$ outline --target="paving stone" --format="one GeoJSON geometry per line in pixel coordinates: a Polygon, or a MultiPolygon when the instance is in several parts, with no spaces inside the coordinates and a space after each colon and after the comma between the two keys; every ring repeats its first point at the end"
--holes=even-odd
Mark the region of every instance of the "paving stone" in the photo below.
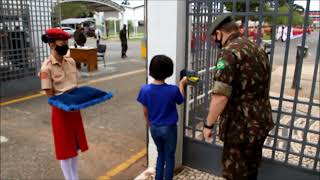
{"type": "Polygon", "coordinates": [[[207,173],[194,169],[193,169],[189,167],[184,167],[184,169],[173,178],[176,180],[224,180],[224,178],[216,176],[212,174],[207,173]]]}

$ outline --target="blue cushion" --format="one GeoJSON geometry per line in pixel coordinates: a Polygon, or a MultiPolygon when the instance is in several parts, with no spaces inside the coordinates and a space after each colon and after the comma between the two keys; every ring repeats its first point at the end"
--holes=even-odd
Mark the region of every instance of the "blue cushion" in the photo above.
{"type": "Polygon", "coordinates": [[[48,102],[49,104],[65,111],[73,111],[83,109],[90,106],[103,102],[112,98],[113,96],[111,92],[105,92],[96,88],[91,87],[87,86],[82,86],[84,87],[79,87],[66,92],[60,95],[49,97],[48,102]]]}

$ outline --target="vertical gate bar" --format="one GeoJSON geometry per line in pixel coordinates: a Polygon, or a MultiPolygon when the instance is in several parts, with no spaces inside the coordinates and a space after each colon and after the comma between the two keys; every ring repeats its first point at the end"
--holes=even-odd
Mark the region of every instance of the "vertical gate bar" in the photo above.
{"type": "MultiPolygon", "coordinates": [[[[316,75],[314,75],[313,80],[312,82],[316,82],[318,71],[318,69],[320,61],[320,31],[319,33],[318,44],[316,57],[315,62],[315,67],[314,72],[316,75]]],[[[320,148],[315,148],[317,149],[314,163],[313,168],[315,171],[316,167],[318,161],[320,163],[319,159],[320,149],[320,148]]],[[[311,93],[314,94],[314,92],[316,84],[312,85],[311,93]]],[[[318,138],[318,147],[320,144],[320,138],[318,138]]]]}
{"type": "Polygon", "coordinates": [[[232,14],[234,17],[236,10],[236,0],[233,0],[232,3],[233,3],[232,6],[232,14]]]}
{"type": "MultiPolygon", "coordinates": [[[[185,46],[185,69],[188,69],[189,51],[189,31],[190,26],[189,21],[189,6],[190,0],[187,0],[186,3],[185,11],[186,13],[186,23],[185,27],[186,31],[185,36],[186,41],[185,46]]],[[[181,137],[185,137],[186,133],[187,121],[189,121],[187,113],[189,113],[189,94],[188,87],[186,87],[185,90],[185,101],[183,111],[183,136],[181,137]]]]}
{"type": "MultiPolygon", "coordinates": [[[[45,26],[43,20],[44,22],[42,7],[40,6],[44,5],[44,0],[39,0],[39,8],[38,6],[39,10],[40,22],[39,21],[40,25],[41,26],[37,26],[40,27],[40,35],[46,31],[44,30],[48,28],[45,26]]],[[[45,58],[44,55],[44,47],[48,45],[44,43],[41,43],[41,54],[40,59],[44,59],[45,58]]]]}
{"type": "MultiPolygon", "coordinates": [[[[220,3],[218,3],[218,5],[220,9],[220,13],[223,14],[224,4],[225,0],[221,0],[220,3]]],[[[220,1],[216,1],[218,2],[220,1]]]]}
{"type": "MultiPolygon", "coordinates": [[[[319,158],[320,154],[320,148],[318,148],[320,147],[316,148],[315,160],[314,161],[313,170],[317,171],[316,167],[317,169],[317,163],[318,163],[320,167],[320,162],[319,158]]],[[[318,143],[317,143],[319,147],[320,142],[320,138],[318,138],[318,143]]]]}
{"type": "MultiPolygon", "coordinates": [[[[207,110],[207,107],[210,111],[210,106],[208,102],[209,101],[208,97],[209,85],[209,77],[210,73],[209,69],[210,67],[210,63],[211,57],[210,59],[211,40],[211,36],[209,30],[210,26],[212,22],[212,15],[208,15],[207,28],[207,34],[206,47],[207,45],[206,54],[206,63],[205,70],[206,68],[205,79],[205,91],[204,89],[205,97],[205,101],[204,105],[207,110]]],[[[209,13],[213,11],[212,10],[213,2],[208,2],[208,9],[209,13]]],[[[206,117],[204,117],[204,122],[206,125],[206,117]]]]}
{"type": "MultiPolygon", "coordinates": [[[[196,17],[194,18],[195,22],[195,26],[197,26],[194,28],[195,34],[195,47],[196,59],[192,60],[194,61],[194,69],[197,73],[198,69],[198,64],[197,60],[199,59],[199,31],[200,7],[200,2],[195,3],[195,8],[196,12],[194,13],[196,17]]],[[[197,101],[198,87],[197,85],[193,87],[193,108],[193,112],[191,118],[193,122],[192,125],[192,137],[194,140],[195,136],[195,126],[197,107],[197,101]]]]}
{"type": "MultiPolygon", "coordinates": [[[[304,26],[303,30],[302,43],[301,45],[303,49],[303,53],[304,51],[304,50],[306,39],[306,32],[307,26],[309,23],[308,19],[309,15],[310,4],[310,0],[307,0],[307,4],[304,17],[304,26]]],[[[299,90],[300,89],[296,88],[295,91],[293,107],[291,121],[289,133],[289,140],[291,140],[293,131],[293,127],[292,129],[295,119],[295,115],[297,108],[297,102],[299,91],[299,90]]],[[[302,69],[303,56],[300,56],[299,59],[298,63],[299,65],[295,68],[301,67],[302,69]]],[[[298,166],[302,165],[301,164],[303,153],[302,148],[300,152],[299,164],[298,166]]],[[[302,76],[298,74],[297,88],[298,86],[299,88],[300,84],[300,76],[302,76]]],[[[290,149],[291,141],[288,141],[288,144],[286,150],[288,152],[290,149]]],[[[286,153],[285,160],[286,163],[288,159],[288,153],[286,153]]],[[[305,146],[305,142],[303,140],[302,145],[303,146],[305,146]]],[[[304,133],[305,134],[306,132],[306,128],[305,126],[304,133]]],[[[288,34],[289,36],[291,31],[287,31],[289,32],[288,34]]],[[[301,49],[300,50],[301,52],[301,49]]]]}
{"type": "MultiPolygon", "coordinates": [[[[313,101],[315,90],[316,83],[318,71],[319,57],[319,52],[320,48],[319,47],[320,35],[319,33],[319,38],[318,42],[317,53],[315,61],[315,65],[313,77],[311,89],[309,101],[308,110],[306,117],[306,124],[304,130],[305,128],[305,131],[303,135],[303,142],[307,141],[307,132],[306,128],[310,125],[309,124],[311,113],[313,101]]],[[[302,146],[301,151],[304,152],[305,147],[305,143],[303,143],[302,146]]],[[[307,18],[307,14],[309,14],[309,10],[308,12],[306,12],[305,19],[307,18]]],[[[307,22],[309,21],[305,20],[305,24],[304,23],[305,27],[307,22]]],[[[301,160],[300,158],[299,165],[301,165],[301,160]]],[[[315,158],[315,163],[316,161],[317,155],[315,158]]],[[[304,31],[306,30],[304,27],[304,31]]],[[[315,166],[314,169],[315,171],[315,166]]],[[[306,9],[308,10],[310,9],[306,9]]],[[[302,47],[304,47],[303,45],[302,47]]],[[[318,147],[317,149],[319,149],[318,147]]]]}
{"type": "MultiPolygon", "coordinates": [[[[206,67],[204,67],[206,59],[205,45],[206,40],[203,39],[205,34],[207,33],[206,28],[207,30],[206,24],[207,26],[207,19],[208,15],[207,11],[208,1],[204,2],[203,3],[201,25],[201,58],[199,70],[202,70],[206,67]]],[[[203,83],[199,83],[199,85],[201,85],[199,93],[199,95],[202,95],[204,90],[204,86],[207,86],[203,83]]],[[[200,107],[201,107],[205,106],[204,102],[204,98],[206,97],[201,97],[199,101],[200,107]]]]}
{"type": "MultiPolygon", "coordinates": [[[[279,0],[276,0],[275,3],[275,11],[273,15],[272,16],[272,33],[271,50],[269,58],[270,56],[270,74],[271,74],[273,66],[274,51],[275,47],[275,38],[277,29],[276,25],[276,21],[278,12],[279,4],[279,0]]],[[[271,81],[270,82],[271,84],[271,81]]],[[[270,88],[270,85],[269,86],[270,88]]]]}
{"type": "Polygon", "coordinates": [[[36,22],[35,23],[35,26],[33,26],[34,30],[36,33],[36,38],[38,39],[37,44],[37,49],[36,47],[37,55],[38,55],[36,59],[38,61],[42,62],[43,60],[41,58],[41,53],[40,48],[42,45],[42,41],[39,40],[39,32],[40,34],[43,33],[39,31],[39,23],[38,25],[39,20],[38,7],[37,9],[39,2],[40,1],[36,0],[34,3],[34,5],[35,11],[33,12],[34,14],[32,21],[36,22]]]}
{"type": "MultiPolygon", "coordinates": [[[[317,48],[317,52],[315,62],[315,66],[313,75],[312,86],[310,94],[310,99],[308,107],[308,109],[306,117],[306,122],[305,129],[309,127],[309,123],[311,114],[311,112],[313,105],[313,101],[315,90],[317,80],[318,70],[319,60],[320,42],[320,34],[319,32],[318,44],[317,48]]],[[[304,142],[308,141],[307,140],[307,135],[306,131],[303,135],[303,137],[302,141],[304,142]]],[[[316,160],[318,157],[318,155],[316,155],[314,161],[315,162],[313,168],[313,170],[316,170],[316,160]]],[[[305,143],[302,146],[301,151],[303,152],[305,148],[305,143]]],[[[319,146],[320,144],[318,143],[317,153],[319,153],[320,146],[319,148],[319,146]]],[[[299,161],[299,166],[301,163],[301,161],[299,161]]]]}
{"type": "MultiPolygon", "coordinates": [[[[30,34],[31,37],[30,38],[32,42],[33,46],[31,49],[31,51],[33,55],[33,57],[37,65],[38,68],[39,66],[40,68],[41,64],[42,63],[37,60],[37,56],[36,54],[37,52],[36,39],[35,33],[37,33],[34,28],[35,26],[34,21],[33,17],[34,19],[34,6],[32,1],[27,0],[30,8],[30,14],[29,19],[31,28],[30,29],[30,33],[32,33],[32,35],[30,34]]],[[[41,68],[36,69],[38,70],[41,68]]]]}
{"type": "MultiPolygon", "coordinates": [[[[12,68],[15,70],[17,69],[16,67],[17,59],[13,56],[15,56],[15,51],[17,48],[13,46],[17,44],[16,41],[17,38],[15,37],[16,33],[14,31],[16,22],[16,18],[17,18],[15,14],[16,14],[16,7],[17,5],[15,1],[12,1],[10,5],[11,7],[10,6],[12,16],[12,20],[9,22],[11,22],[10,29],[9,31],[11,36],[11,40],[9,42],[13,43],[12,44],[9,50],[10,50],[11,53],[10,54],[11,59],[10,60],[12,64],[12,68]]],[[[17,79],[19,75],[19,71],[14,71],[14,78],[17,79]]]]}
{"type": "MultiPolygon", "coordinates": [[[[198,66],[198,70],[196,71],[199,71],[203,69],[203,62],[205,58],[204,57],[205,53],[204,52],[204,45],[203,38],[204,32],[204,28],[206,16],[205,10],[206,2],[202,2],[202,4],[200,8],[201,17],[200,20],[201,21],[200,26],[200,58],[198,66]]],[[[201,86],[199,89],[198,95],[201,95],[203,87],[203,84],[198,84],[200,85],[198,86],[202,85],[201,86]]],[[[199,104],[200,105],[202,105],[201,101],[203,100],[201,98],[199,104]]]]}
{"type": "MultiPolygon", "coordinates": [[[[281,84],[280,94],[278,107],[278,111],[276,119],[275,132],[274,143],[272,147],[272,154],[271,159],[274,159],[275,154],[275,150],[278,138],[277,137],[278,135],[279,123],[282,110],[282,104],[283,100],[285,83],[287,68],[289,51],[290,41],[290,33],[287,33],[287,37],[286,44],[285,54],[283,66],[283,70],[281,84]]],[[[291,32],[292,21],[293,17],[293,1],[290,1],[289,6],[288,28],[288,32],[291,32]]]]}
{"type": "Polygon", "coordinates": [[[29,76],[31,75],[27,72],[31,72],[27,69],[30,65],[28,64],[30,64],[29,59],[24,59],[27,58],[25,51],[27,50],[26,43],[26,33],[27,33],[24,27],[24,22],[23,24],[24,19],[23,17],[25,16],[23,12],[24,12],[24,9],[23,0],[20,0],[19,16],[21,17],[21,23],[19,20],[19,26],[22,24],[22,28],[21,26],[18,33],[19,34],[20,48],[21,61],[18,63],[22,63],[22,66],[19,66],[23,68],[23,70],[22,72],[24,77],[29,76]],[[25,33],[22,33],[23,31],[25,33]],[[22,32],[21,31],[22,29],[22,32]]]}
{"type": "MultiPolygon", "coordinates": [[[[248,15],[245,15],[245,23],[244,28],[245,32],[244,30],[244,36],[248,37],[248,30],[249,24],[248,23],[249,19],[248,15]]],[[[249,5],[250,1],[251,0],[246,0],[246,12],[249,12],[250,10],[250,3],[249,5]]]]}
{"type": "MultiPolygon", "coordinates": [[[[4,20],[5,14],[3,10],[3,1],[0,1],[0,23],[2,24],[3,32],[4,33],[5,33],[4,28],[4,23],[5,25],[4,20]]],[[[0,38],[0,43],[2,48],[0,48],[0,54],[3,54],[3,47],[4,49],[6,45],[5,44],[5,35],[4,38],[0,38]]],[[[3,56],[3,61],[0,62],[0,66],[4,66],[6,65],[5,63],[5,59],[3,56]]],[[[3,76],[5,75],[1,75],[0,78],[0,82],[3,81],[4,81],[4,77],[3,76]]]]}
{"type": "MultiPolygon", "coordinates": [[[[51,27],[53,26],[52,21],[54,14],[52,12],[54,8],[52,1],[53,0],[50,0],[47,4],[47,9],[51,9],[50,10],[47,14],[48,14],[47,19],[48,23],[49,21],[48,26],[51,27]]],[[[49,46],[45,46],[45,51],[48,52],[49,52],[49,46]]]]}
{"type": "Polygon", "coordinates": [[[8,14],[9,24],[8,31],[9,37],[8,41],[9,43],[9,47],[8,52],[9,50],[9,55],[11,63],[10,67],[11,73],[10,73],[7,75],[11,78],[9,79],[17,79],[17,72],[15,71],[14,70],[12,74],[12,70],[16,69],[12,63],[15,60],[12,60],[14,55],[13,54],[13,47],[12,49],[14,42],[13,33],[10,33],[11,30],[12,32],[12,27],[14,24],[15,19],[14,14],[14,5],[13,1],[9,1],[11,2],[8,2],[8,14]]]}
{"type": "Polygon", "coordinates": [[[259,21],[257,33],[256,38],[256,42],[260,47],[260,45],[262,41],[263,36],[261,31],[262,29],[263,13],[264,11],[263,6],[264,4],[262,0],[260,0],[259,3],[259,21]]]}
{"type": "MultiPolygon", "coordinates": [[[[212,58],[212,66],[214,66],[216,61],[217,55],[217,48],[211,46],[212,44],[213,43],[211,37],[210,39],[211,52],[212,58]]],[[[219,5],[220,7],[224,5],[221,5],[224,3],[222,2],[214,2],[214,7],[213,11],[215,14],[218,10],[219,5]]],[[[216,144],[216,137],[218,136],[214,135],[213,134],[213,140],[212,142],[215,146],[216,144]]],[[[214,83],[213,79],[213,75],[212,74],[211,84],[212,82],[212,88],[214,83]]],[[[217,132],[217,126],[215,126],[215,131],[213,132],[217,132]]],[[[215,17],[213,14],[211,18],[212,18],[212,21],[215,17]]]]}

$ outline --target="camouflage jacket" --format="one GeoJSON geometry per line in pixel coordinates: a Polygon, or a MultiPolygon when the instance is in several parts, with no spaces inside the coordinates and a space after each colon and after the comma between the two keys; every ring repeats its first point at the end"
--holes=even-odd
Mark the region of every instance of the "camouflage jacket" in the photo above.
{"type": "Polygon", "coordinates": [[[243,142],[250,143],[256,142],[264,138],[273,127],[272,114],[269,98],[269,91],[271,72],[268,58],[265,52],[255,44],[249,40],[240,36],[239,32],[231,34],[219,55],[216,66],[216,71],[214,77],[214,83],[212,91],[213,94],[220,94],[229,97],[228,102],[224,110],[220,116],[219,132],[219,136],[221,140],[235,143],[239,143],[243,142]]]}

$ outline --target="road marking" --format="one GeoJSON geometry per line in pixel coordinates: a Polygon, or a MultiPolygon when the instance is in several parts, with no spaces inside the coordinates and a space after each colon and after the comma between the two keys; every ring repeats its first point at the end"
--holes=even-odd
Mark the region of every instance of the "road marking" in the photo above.
{"type": "Polygon", "coordinates": [[[38,97],[43,96],[45,95],[41,93],[37,93],[39,94],[35,94],[33,95],[27,96],[20,98],[15,99],[4,102],[0,102],[0,106],[3,106],[16,103],[24,101],[38,97]]]}
{"type": "MultiPolygon", "coordinates": [[[[132,75],[137,74],[144,72],[145,72],[145,69],[141,69],[133,71],[132,71],[120,74],[118,74],[107,77],[100,78],[95,80],[91,80],[85,83],[78,84],[80,85],[80,86],[93,84],[96,83],[100,82],[114,79],[123,77],[132,75]]],[[[20,98],[15,99],[4,102],[0,102],[0,106],[3,106],[12,104],[25,101],[28,100],[38,97],[40,97],[46,95],[42,92],[40,92],[38,93],[33,95],[27,96],[20,98]]]]}
{"type": "MultiPolygon", "coordinates": [[[[134,62],[144,62],[142,60],[138,60],[135,59],[131,60],[126,60],[116,61],[112,61],[105,64],[107,65],[111,65],[123,63],[134,62]]],[[[99,68],[101,66],[102,67],[105,65],[103,64],[99,64],[99,68]]]]}
{"type": "Polygon", "coordinates": [[[109,171],[107,171],[105,175],[98,177],[97,180],[108,180],[115,176],[121,172],[125,170],[136,162],[142,158],[146,155],[146,148],[145,148],[136,154],[132,156],[124,162],[113,168],[109,171]]]}

